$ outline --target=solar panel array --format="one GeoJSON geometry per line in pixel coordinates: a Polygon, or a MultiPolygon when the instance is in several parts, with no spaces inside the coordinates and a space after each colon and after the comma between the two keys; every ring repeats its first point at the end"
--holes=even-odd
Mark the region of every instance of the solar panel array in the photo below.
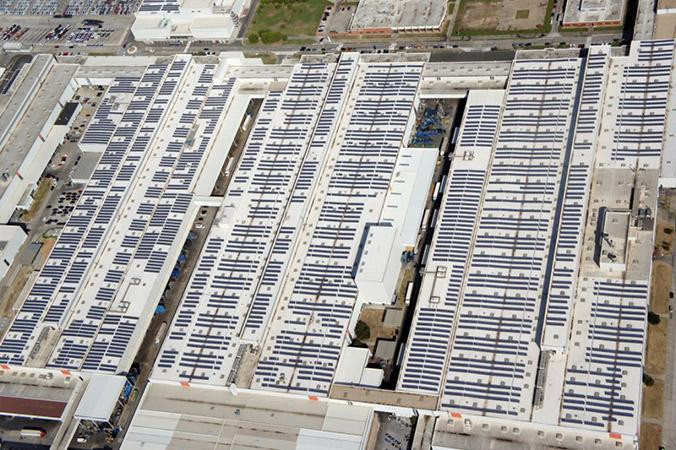
{"type": "MultiPolygon", "coordinates": [[[[149,113],[152,100],[167,70],[165,65],[150,66],[143,78],[127,77],[115,80],[108,90],[107,97],[115,97],[118,108],[114,111],[106,108],[100,112],[83,138],[83,144],[95,139],[97,144],[107,145],[101,158],[41,272],[0,346],[0,361],[20,364],[25,362],[30,351],[29,343],[34,344],[45,325],[61,326],[77,294],[90,267],[109,233],[111,223],[126,195],[130,184],[126,181],[135,170],[146,149],[145,145],[136,142],[136,136],[142,136],[147,139],[155,130],[140,132],[141,124],[149,113]],[[120,122],[114,131],[100,132],[99,127],[106,127],[113,121],[120,122]]],[[[103,104],[110,104],[113,100],[105,100],[103,104]]]]}
{"type": "Polygon", "coordinates": [[[223,214],[216,229],[211,232],[204,252],[192,277],[181,305],[159,357],[154,377],[207,382],[222,384],[231,373],[241,339],[254,342],[262,336],[306,212],[317,174],[325,156],[329,136],[333,129],[356,62],[348,56],[344,56],[339,63],[304,63],[296,66],[284,91],[270,93],[265,99],[225,198],[223,214]]]}
{"type": "Polygon", "coordinates": [[[599,430],[624,431],[628,434],[634,434],[638,428],[640,419],[640,404],[643,370],[643,357],[649,289],[647,282],[615,279],[591,278],[582,283],[580,297],[575,306],[575,320],[571,334],[570,355],[567,362],[565,380],[561,402],[560,424],[599,430]]]}
{"type": "Polygon", "coordinates": [[[143,13],[173,13],[179,11],[179,6],[183,3],[179,0],[142,0],[142,1],[139,7],[138,12],[143,13]]]}
{"type": "Polygon", "coordinates": [[[674,47],[674,40],[640,41],[635,62],[623,66],[622,82],[619,92],[618,110],[613,133],[612,161],[631,161],[637,157],[652,157],[651,165],[659,164],[662,147],[662,139],[672,66],[674,47]]]}
{"type": "Polygon", "coordinates": [[[327,395],[341,350],[346,343],[347,328],[357,297],[357,290],[352,273],[360,241],[369,223],[376,223],[379,219],[397,157],[410,121],[423,67],[421,63],[375,63],[361,65],[348,102],[349,108],[339,130],[334,166],[323,197],[307,219],[309,238],[294,264],[277,316],[271,324],[254,377],[253,387],[279,391],[327,395]]]}
{"type": "MultiPolygon", "coordinates": [[[[649,297],[649,270],[636,270],[632,265],[650,263],[652,252],[652,238],[647,245],[629,248],[627,272],[621,277],[610,278],[593,272],[581,278],[572,316],[565,376],[561,401],[560,424],[595,430],[634,435],[639,427],[646,323],[649,297]]],[[[629,56],[617,60],[614,67],[620,78],[611,78],[607,98],[617,98],[601,126],[608,123],[615,125],[610,132],[614,138],[610,151],[599,151],[605,168],[596,169],[621,178],[639,177],[646,189],[656,191],[656,185],[650,186],[646,173],[653,170],[655,185],[664,135],[666,101],[668,96],[668,82],[673,60],[673,40],[635,43],[629,56]],[[647,170],[637,175],[629,169],[636,166],[647,170]]],[[[615,207],[612,202],[604,202],[604,195],[600,193],[601,202],[593,206],[595,212],[600,206],[615,207]]],[[[647,238],[638,235],[637,242],[647,238]]],[[[649,195],[654,199],[656,192],[649,195]]]]}
{"type": "Polygon", "coordinates": [[[431,257],[427,265],[409,340],[398,388],[404,390],[438,395],[440,391],[458,303],[480,208],[486,178],[503,99],[503,91],[470,93],[462,126],[442,204],[430,251],[431,257]]]}
{"type": "Polygon", "coordinates": [[[529,417],[538,351],[532,340],[538,318],[538,310],[546,261],[546,247],[550,238],[559,182],[558,175],[564,154],[577,85],[579,63],[578,59],[552,59],[548,60],[515,60],[508,88],[491,168],[460,308],[442,401],[442,407],[483,414],[529,417]]]}
{"type": "Polygon", "coordinates": [[[544,330],[542,344],[545,348],[563,350],[567,345],[573,301],[575,297],[585,223],[595,152],[595,142],[599,129],[610,56],[610,47],[600,46],[590,49],[586,65],[573,142],[572,153],[565,177],[565,191],[563,199],[560,223],[557,231],[556,248],[549,285],[544,288],[548,290],[544,324],[544,330]]]}
{"type": "MultiPolygon", "coordinates": [[[[611,57],[610,46],[593,46],[583,59],[515,60],[493,146],[494,121],[482,122],[489,103],[476,92],[470,94],[419,297],[398,389],[437,395],[442,384],[441,409],[489,416],[542,421],[556,425],[635,435],[638,428],[648,294],[647,270],[629,269],[619,275],[602,272],[593,260],[595,227],[586,223],[597,219],[599,206],[616,207],[627,199],[616,200],[630,189],[619,186],[617,193],[596,192],[591,185],[593,171],[608,179],[597,189],[606,189],[636,166],[657,172],[664,131],[664,112],[668,95],[668,78],[673,62],[672,41],[637,42],[628,57],[611,57]],[[537,374],[543,375],[544,405],[533,401],[537,374]],[[492,153],[492,160],[480,166],[481,144],[492,153]],[[551,357],[539,367],[542,349],[551,357]],[[556,411],[542,411],[543,407],[556,407],[556,411]],[[583,235],[590,244],[583,246],[583,235]]],[[[628,265],[649,259],[638,244],[632,244],[628,265]]],[[[646,190],[654,189],[647,174],[640,176],[646,190]]],[[[656,193],[646,195],[648,204],[656,193]]]]}
{"type": "MultiPolygon", "coordinates": [[[[106,107],[84,136],[89,143],[101,144],[110,139],[91,181],[83,192],[83,199],[68,222],[42,274],[54,272],[61,253],[57,251],[65,243],[86,243],[92,233],[81,233],[73,225],[81,221],[78,207],[89,204],[89,198],[105,179],[112,194],[100,196],[102,209],[111,202],[114,206],[97,215],[98,240],[82,247],[93,250],[77,253],[78,279],[69,279],[67,274],[60,288],[68,287],[67,282],[78,282],[80,287],[66,291],[71,296],[56,296],[41,320],[43,324],[58,323],[63,328],[47,366],[114,373],[130,361],[122,357],[138,345],[176,257],[186,233],[180,233],[189,217],[188,211],[192,198],[191,189],[215,134],[234,83],[233,78],[222,84],[212,83],[216,65],[194,65],[188,57],[178,57],[169,65],[151,66],[141,80],[119,79],[112,85],[102,103],[108,105],[119,102],[120,95],[133,93],[125,109],[119,106],[113,111],[106,107]],[[120,136],[125,136],[127,152],[119,161],[117,173],[110,172],[108,167],[120,136]],[[116,122],[109,114],[122,114],[122,118],[112,132],[103,132],[98,128],[116,122]]],[[[34,304],[30,296],[23,308],[34,304]]],[[[22,359],[28,349],[24,345],[22,359]]]]}

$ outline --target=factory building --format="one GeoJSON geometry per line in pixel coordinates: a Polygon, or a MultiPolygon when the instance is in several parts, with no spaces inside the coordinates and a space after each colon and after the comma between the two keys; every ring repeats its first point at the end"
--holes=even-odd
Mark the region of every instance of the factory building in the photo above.
{"type": "Polygon", "coordinates": [[[28,209],[32,202],[34,192],[41,174],[68,130],[80,107],[77,103],[67,103],[72,98],[75,85],[71,82],[78,65],[57,63],[52,55],[35,55],[32,60],[19,68],[6,93],[0,97],[0,224],[5,224],[9,222],[16,209],[28,209]]]}
{"type": "Polygon", "coordinates": [[[94,166],[81,196],[0,344],[0,377],[25,369],[82,377],[77,399],[62,395],[74,422],[108,425],[128,387],[116,374],[129,372],[193,228],[208,207],[214,216],[174,306],[176,311],[155,340],[156,359],[122,447],[266,446],[276,448],[368,448],[379,433],[379,413],[415,416],[433,448],[477,448],[501,444],[634,449],[638,446],[647,312],[658,187],[670,182],[667,117],[672,111],[673,40],[635,42],[626,57],[601,44],[581,53],[576,50],[518,52],[513,63],[431,63],[421,54],[359,55],[311,55],[273,66],[232,53],[213,57],[127,58],[107,67],[96,58],[72,69],[72,86],[97,82],[108,86],[79,144],[94,166]],[[365,305],[387,310],[401,303],[402,272],[413,254],[420,277],[409,285],[415,296],[407,339],[388,343],[399,371],[387,387],[388,369],[372,362],[374,349],[356,343],[356,324],[365,305]],[[451,99],[463,107],[445,140],[453,150],[426,144],[435,122],[428,114],[430,100],[451,99]],[[114,392],[97,403],[94,388],[114,392]]]}
{"type": "Polygon", "coordinates": [[[383,1],[375,0],[360,0],[356,11],[349,24],[349,34],[383,34],[400,33],[441,32],[445,23],[448,6],[447,2],[436,0],[407,0],[401,1],[387,0],[383,1]]]}
{"type": "Polygon", "coordinates": [[[622,25],[626,14],[627,0],[567,0],[562,23],[563,28],[613,27],[618,27],[622,25]]]}
{"type": "Polygon", "coordinates": [[[506,90],[470,92],[439,223],[433,241],[398,387],[402,390],[436,396],[443,420],[438,420],[434,441],[437,448],[474,448],[497,439],[574,448],[637,448],[640,423],[643,366],[658,183],[664,151],[667,107],[674,92],[670,90],[674,45],[673,40],[634,42],[629,56],[613,56],[609,46],[593,46],[586,55],[551,59],[516,58],[506,90]]]}
{"type": "Polygon", "coordinates": [[[131,28],[134,37],[139,41],[148,43],[192,39],[203,41],[227,41],[233,38],[239,28],[240,20],[248,14],[250,5],[250,0],[221,0],[215,1],[193,0],[142,0],[135,16],[135,20],[131,28]]]}

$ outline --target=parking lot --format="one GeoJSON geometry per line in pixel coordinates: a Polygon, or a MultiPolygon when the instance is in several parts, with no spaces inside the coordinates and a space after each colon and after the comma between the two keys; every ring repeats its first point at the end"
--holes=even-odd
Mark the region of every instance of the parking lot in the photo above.
{"type": "Polygon", "coordinates": [[[0,14],[5,15],[14,15],[18,16],[27,15],[41,15],[45,16],[62,15],[124,15],[133,14],[138,7],[140,0],[29,0],[0,0],[0,14]]]}
{"type": "Polygon", "coordinates": [[[46,224],[51,225],[55,224],[56,225],[61,226],[65,225],[66,221],[72,212],[82,192],[82,189],[75,189],[77,190],[72,190],[61,192],[55,202],[46,206],[49,214],[42,218],[46,224]]]}
{"type": "Polygon", "coordinates": [[[98,47],[111,47],[119,49],[126,37],[133,22],[133,16],[126,15],[101,16],[94,18],[73,17],[69,18],[59,18],[40,16],[0,16],[0,44],[11,43],[25,47],[33,47],[35,52],[47,48],[51,51],[55,48],[68,52],[70,50],[76,51],[79,46],[98,47]]]}
{"type": "Polygon", "coordinates": [[[376,442],[375,448],[379,450],[404,450],[409,448],[409,443],[413,433],[412,423],[410,418],[397,416],[393,414],[379,413],[380,425],[376,442]]]}

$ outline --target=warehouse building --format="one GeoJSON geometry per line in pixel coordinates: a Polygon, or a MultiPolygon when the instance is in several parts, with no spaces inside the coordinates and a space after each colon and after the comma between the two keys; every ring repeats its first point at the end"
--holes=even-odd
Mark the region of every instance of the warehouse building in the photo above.
{"type": "Polygon", "coordinates": [[[0,346],[0,360],[13,364],[115,373],[129,368],[171,272],[197,207],[192,198],[211,192],[196,181],[202,172],[221,168],[217,157],[210,166],[205,164],[215,142],[221,139],[222,117],[230,102],[234,79],[214,80],[218,64],[195,64],[190,57],[177,57],[168,63],[148,65],[141,76],[115,76],[80,144],[84,152],[101,152],[101,156],[91,177],[47,261],[0,346]]]}
{"type": "Polygon", "coordinates": [[[640,423],[643,364],[658,181],[664,149],[665,124],[673,63],[673,40],[634,43],[628,56],[611,56],[610,46],[594,46],[586,56],[550,59],[516,58],[506,91],[470,92],[439,223],[431,248],[431,263],[426,270],[398,387],[402,390],[438,396],[438,408],[448,414],[438,421],[434,441],[437,448],[474,448],[500,440],[575,448],[637,448],[640,423]]]}
{"type": "Polygon", "coordinates": [[[188,386],[170,382],[151,382],[145,392],[122,447],[123,450],[141,448],[244,448],[307,449],[333,448],[359,450],[364,448],[372,437],[374,416],[372,407],[365,405],[350,405],[340,402],[272,395],[268,393],[252,391],[238,391],[205,385],[194,385],[188,386]]]}
{"type": "Polygon", "coordinates": [[[203,41],[227,41],[233,38],[239,28],[240,20],[249,13],[250,0],[221,0],[215,1],[193,0],[142,0],[138,10],[135,14],[135,21],[131,28],[132,33],[138,41],[151,43],[193,39],[203,41]]]}
{"type": "Polygon", "coordinates": [[[4,277],[25,241],[27,236],[25,232],[21,227],[14,225],[0,225],[0,281],[4,277]]]}
{"type": "Polygon", "coordinates": [[[440,32],[445,24],[448,7],[447,2],[436,0],[406,0],[402,1],[390,0],[360,0],[356,11],[351,20],[349,27],[350,33],[363,34],[384,34],[410,32],[440,32]]]}
{"type": "Polygon", "coordinates": [[[30,62],[22,66],[5,95],[0,96],[0,224],[7,224],[17,208],[27,209],[33,201],[32,195],[43,171],[57,147],[62,141],[79,109],[79,105],[68,104],[74,93],[72,78],[78,66],[70,64],[60,64],[50,55],[36,55],[30,62]]]}
{"type": "Polygon", "coordinates": [[[218,209],[164,338],[157,341],[157,358],[122,447],[264,446],[278,448],[367,448],[378,433],[375,416],[381,411],[417,417],[435,448],[474,448],[510,444],[635,449],[640,426],[641,386],[657,190],[671,172],[665,161],[666,119],[672,110],[673,40],[635,42],[627,56],[617,56],[608,45],[594,46],[588,51],[521,51],[513,63],[428,63],[426,55],[309,55],[296,62],[268,66],[235,54],[198,58],[190,56],[116,60],[118,68],[93,60],[73,70],[72,84],[102,83],[108,87],[79,145],[95,166],[75,208],[0,345],[2,370],[50,370],[82,376],[92,386],[115,392],[98,403],[92,390],[71,407],[74,421],[104,423],[117,409],[122,380],[113,377],[130,369],[202,205],[218,209]],[[352,345],[362,305],[388,306],[397,297],[404,252],[421,252],[421,277],[410,332],[397,357],[402,363],[395,389],[381,389],[386,371],[369,363],[372,349],[352,345]],[[463,99],[464,114],[452,139],[454,154],[412,145],[423,99],[463,99]],[[424,205],[432,196],[441,206],[429,221],[424,205]],[[429,245],[419,239],[422,228],[433,230],[429,245]],[[213,193],[226,171],[230,174],[219,196],[213,193]],[[232,147],[243,128],[249,135],[232,147]],[[440,167],[450,168],[441,182],[440,167]],[[261,107],[248,119],[253,103],[261,107]]]}
{"type": "Polygon", "coordinates": [[[627,0],[567,0],[562,23],[563,28],[611,27],[618,27],[622,25],[626,14],[627,0]]]}

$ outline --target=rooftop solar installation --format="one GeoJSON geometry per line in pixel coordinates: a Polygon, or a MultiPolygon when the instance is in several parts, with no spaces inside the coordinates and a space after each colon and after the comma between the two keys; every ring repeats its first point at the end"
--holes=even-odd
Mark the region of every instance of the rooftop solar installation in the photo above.
{"type": "Polygon", "coordinates": [[[633,262],[623,272],[605,271],[595,261],[597,219],[609,208],[639,208],[654,207],[674,44],[671,40],[634,43],[628,56],[611,56],[610,46],[594,46],[577,58],[516,58],[505,93],[501,91],[470,91],[421,288],[397,389],[440,396],[438,408],[455,413],[548,423],[556,426],[610,431],[631,437],[638,426],[651,248],[650,231],[638,218],[632,227],[638,227],[626,251],[633,262]]]}
{"type": "Polygon", "coordinates": [[[129,365],[158,299],[154,294],[166,283],[167,271],[175,262],[178,248],[187,233],[184,223],[188,220],[194,182],[229,96],[233,80],[227,80],[222,84],[212,83],[216,65],[195,65],[186,57],[177,57],[170,64],[149,66],[142,78],[117,78],[110,87],[92,123],[83,137],[83,145],[96,151],[102,147],[103,153],[93,174],[29,295],[0,345],[0,361],[12,363],[26,363],[42,351],[40,340],[48,327],[58,327],[61,331],[46,366],[102,372],[114,372],[129,365]],[[188,140],[191,130],[198,138],[188,140]]]}
{"type": "MultiPolygon", "coordinates": [[[[214,222],[200,236],[200,249],[158,351],[151,375],[153,383],[218,392],[258,391],[279,399],[295,396],[338,403],[360,392],[435,406],[444,446],[453,448],[457,439],[494,437],[490,428],[498,424],[529,444],[545,425],[561,435],[560,444],[593,436],[604,445],[633,448],[639,428],[657,198],[674,61],[674,41],[635,41],[623,56],[607,44],[579,50],[518,51],[506,81],[490,79],[488,64],[431,71],[421,55],[309,55],[281,65],[267,65],[231,54],[200,58],[184,55],[146,59],[128,72],[114,70],[79,146],[98,161],[42,269],[29,284],[19,310],[0,342],[0,371],[19,365],[111,374],[130,369],[200,209],[207,204],[216,210],[214,222]],[[356,339],[355,325],[364,307],[398,312],[409,327],[401,341],[392,341],[396,390],[375,387],[384,377],[362,347],[358,364],[343,355],[356,339]],[[452,150],[416,147],[419,127],[444,98],[460,112],[456,130],[447,116],[444,140],[452,150]],[[409,285],[403,266],[420,276],[409,285]],[[369,385],[361,382],[365,370],[376,373],[369,385]]],[[[143,0],[141,11],[170,11],[176,1],[143,0]]]]}

